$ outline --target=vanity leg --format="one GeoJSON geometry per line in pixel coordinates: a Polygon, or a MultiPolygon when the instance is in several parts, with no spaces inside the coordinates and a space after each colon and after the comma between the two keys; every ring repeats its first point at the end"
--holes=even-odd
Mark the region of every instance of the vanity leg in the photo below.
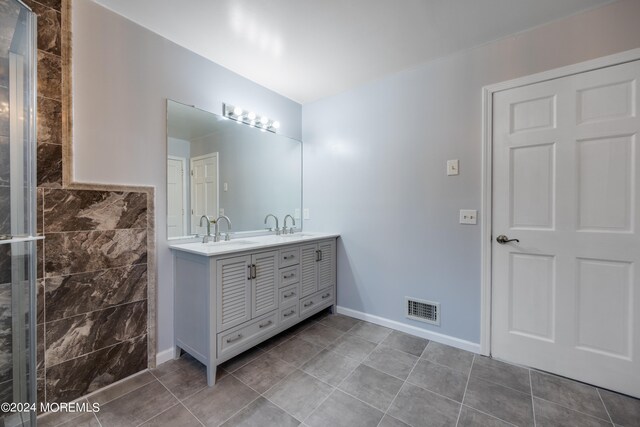
{"type": "Polygon", "coordinates": [[[336,308],[337,306],[335,304],[330,306],[330,313],[333,314],[337,314],[337,308],[336,308]]]}
{"type": "Polygon", "coordinates": [[[216,380],[216,374],[217,366],[215,365],[211,365],[211,364],[207,366],[207,378],[208,386],[212,388],[215,384],[216,380]]]}
{"type": "Polygon", "coordinates": [[[176,360],[180,358],[182,351],[178,346],[175,346],[174,348],[174,352],[173,359],[176,360]]]}

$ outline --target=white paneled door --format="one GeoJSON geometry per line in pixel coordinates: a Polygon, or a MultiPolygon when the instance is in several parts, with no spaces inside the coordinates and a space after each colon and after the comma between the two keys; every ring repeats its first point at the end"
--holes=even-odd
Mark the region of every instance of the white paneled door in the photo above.
{"type": "Polygon", "coordinates": [[[194,157],[191,160],[191,233],[206,234],[206,226],[200,227],[200,219],[204,214],[213,220],[218,217],[218,199],[219,195],[218,186],[218,153],[213,153],[202,156],[194,157]]]}
{"type": "Polygon", "coordinates": [[[184,172],[187,159],[169,156],[168,160],[167,175],[167,207],[168,213],[167,218],[168,234],[168,238],[185,236],[185,209],[186,207],[184,189],[185,185],[184,180],[184,172]]]}
{"type": "Polygon", "coordinates": [[[544,370],[635,396],[640,398],[640,280],[640,223],[639,218],[640,182],[637,168],[640,164],[637,142],[640,127],[638,91],[640,60],[625,64],[508,90],[494,94],[493,133],[492,353],[494,357],[544,370]],[[497,242],[499,236],[520,241],[497,242]]]}

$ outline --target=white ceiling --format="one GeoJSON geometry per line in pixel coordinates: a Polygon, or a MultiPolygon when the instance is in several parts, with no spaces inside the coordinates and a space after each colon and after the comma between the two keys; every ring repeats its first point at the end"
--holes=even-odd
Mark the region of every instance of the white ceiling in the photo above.
{"type": "Polygon", "coordinates": [[[305,103],[346,90],[352,87],[451,53],[466,49],[606,3],[610,0],[216,0],[93,0],[160,35],[258,83],[298,102],[305,103]]]}

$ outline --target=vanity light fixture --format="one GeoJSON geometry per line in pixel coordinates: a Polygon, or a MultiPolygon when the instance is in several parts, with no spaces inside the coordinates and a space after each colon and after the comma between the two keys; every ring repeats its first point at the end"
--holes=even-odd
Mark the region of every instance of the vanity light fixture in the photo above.
{"type": "Polygon", "coordinates": [[[266,116],[261,116],[252,111],[245,110],[238,106],[235,106],[223,103],[223,116],[229,119],[235,120],[238,123],[242,123],[259,129],[263,131],[267,131],[275,133],[281,126],[280,122],[270,119],[266,116]]]}

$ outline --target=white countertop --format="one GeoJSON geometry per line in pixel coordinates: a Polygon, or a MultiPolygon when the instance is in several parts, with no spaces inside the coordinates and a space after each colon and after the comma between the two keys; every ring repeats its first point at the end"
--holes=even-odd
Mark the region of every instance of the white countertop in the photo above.
{"type": "Polygon", "coordinates": [[[276,235],[267,235],[233,239],[229,241],[202,243],[201,241],[189,243],[175,244],[168,246],[172,250],[176,250],[204,256],[214,256],[238,252],[249,251],[298,243],[303,243],[330,238],[336,238],[340,234],[332,233],[298,232],[297,233],[278,236],[276,235]]]}

